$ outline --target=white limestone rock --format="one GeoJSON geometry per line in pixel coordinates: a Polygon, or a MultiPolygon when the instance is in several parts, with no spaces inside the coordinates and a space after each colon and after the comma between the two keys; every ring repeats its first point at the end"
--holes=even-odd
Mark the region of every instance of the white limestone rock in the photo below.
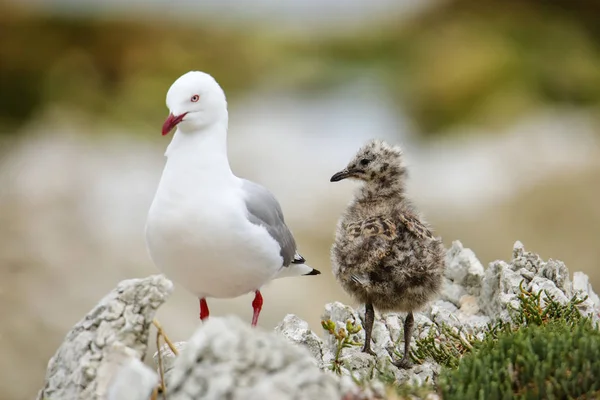
{"type": "Polygon", "coordinates": [[[588,296],[589,300],[597,307],[600,307],[600,298],[594,291],[589,281],[589,277],[585,273],[581,272],[575,272],[573,278],[573,289],[579,293],[584,296],[588,296]]]}
{"type": "Polygon", "coordinates": [[[212,317],[195,332],[175,361],[172,372],[166,382],[169,400],[192,399],[199,400],[208,399],[273,400],[298,399],[340,399],[343,395],[340,382],[334,375],[320,371],[308,349],[293,344],[280,334],[251,327],[236,317],[212,317]]]}
{"type": "Polygon", "coordinates": [[[81,399],[90,400],[106,398],[109,384],[113,381],[114,375],[123,364],[117,360],[123,360],[115,352],[142,359],[146,354],[150,324],[158,307],[163,304],[172,291],[173,283],[161,275],[156,275],[143,279],[133,279],[120,282],[117,287],[107,295],[80,321],[71,330],[49,363],[44,387],[38,394],[38,400],[47,399],[81,399]]]}
{"type": "Polygon", "coordinates": [[[452,282],[461,286],[471,295],[479,295],[481,284],[484,274],[484,268],[472,250],[464,247],[460,241],[454,241],[451,248],[446,252],[446,260],[445,277],[449,278],[452,282]]]}
{"type": "Polygon", "coordinates": [[[558,288],[552,280],[546,279],[540,276],[536,276],[530,283],[529,290],[534,293],[538,293],[542,290],[541,300],[542,298],[542,307],[545,303],[546,293],[552,297],[556,301],[562,304],[567,304],[570,299],[566,296],[564,292],[558,288]]]}
{"type": "Polygon", "coordinates": [[[107,387],[107,391],[106,396],[107,400],[148,400],[152,393],[159,383],[159,378],[156,372],[153,371],[138,358],[134,351],[121,345],[117,345],[115,351],[109,354],[113,360],[110,362],[102,364],[97,378],[100,383],[99,387],[107,387]],[[108,384],[102,384],[103,371],[107,371],[108,384]]]}
{"type": "Polygon", "coordinates": [[[457,283],[455,283],[450,279],[444,276],[440,296],[441,299],[450,302],[456,306],[460,305],[460,298],[468,294],[465,287],[457,283]]]}
{"type": "MultiPolygon", "coordinates": [[[[307,323],[294,315],[287,315],[272,333],[253,328],[235,317],[211,318],[197,330],[189,341],[175,344],[180,354],[177,358],[165,344],[160,350],[169,399],[323,399],[367,400],[384,397],[385,387],[375,376],[382,371],[393,374],[398,383],[422,384],[435,381],[441,367],[430,359],[408,370],[397,368],[390,363],[404,354],[404,313],[379,313],[376,309],[372,347],[376,357],[361,352],[365,337],[364,329],[350,336],[355,345],[342,350],[340,358],[342,377],[330,372],[337,348],[336,339],[326,331],[321,338],[310,330],[307,323]],[[353,379],[364,380],[363,386],[358,386],[353,379]]],[[[108,295],[81,321],[75,326],[50,362],[45,386],[37,398],[102,399],[115,400],[128,399],[145,400],[157,382],[157,374],[146,367],[139,361],[147,351],[148,329],[155,312],[171,292],[172,284],[161,275],[143,279],[124,281],[108,295]]],[[[573,294],[589,297],[579,307],[582,314],[592,316],[594,321],[600,321],[600,299],[593,290],[586,275],[576,272],[571,282],[568,269],[561,261],[544,261],[538,255],[526,251],[520,242],[516,241],[511,262],[493,261],[485,271],[472,251],[456,240],[448,252],[444,282],[440,297],[422,310],[416,311],[412,347],[417,339],[426,337],[434,324],[445,324],[463,332],[480,336],[488,323],[498,318],[509,319],[509,307],[517,307],[520,288],[535,292],[546,291],[558,302],[567,303],[573,294]]],[[[322,319],[333,321],[338,329],[345,328],[348,321],[363,328],[364,304],[356,309],[338,302],[326,304],[322,319]]]]}
{"type": "Polygon", "coordinates": [[[311,330],[310,330],[307,322],[292,314],[288,314],[282,321],[281,323],[276,326],[275,331],[281,334],[292,342],[307,348],[310,353],[313,357],[318,367],[322,367],[323,361],[323,355],[322,351],[323,341],[311,330]]]}
{"type": "Polygon", "coordinates": [[[479,305],[484,314],[492,318],[500,318],[506,320],[509,318],[507,306],[517,299],[517,295],[520,291],[519,287],[524,278],[512,269],[511,265],[503,261],[496,261],[491,263],[486,272],[482,283],[481,294],[479,298],[479,305]]]}

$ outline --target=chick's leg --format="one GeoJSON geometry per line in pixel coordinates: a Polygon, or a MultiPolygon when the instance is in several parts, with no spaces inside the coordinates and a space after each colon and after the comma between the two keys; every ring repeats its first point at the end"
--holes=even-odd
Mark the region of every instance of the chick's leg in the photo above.
{"type": "Polygon", "coordinates": [[[394,362],[395,366],[402,369],[408,369],[412,368],[413,364],[410,360],[410,342],[412,337],[412,333],[414,328],[414,317],[412,312],[409,312],[405,319],[404,328],[404,354],[401,360],[394,362]]]}
{"type": "Polygon", "coordinates": [[[365,308],[365,327],[364,325],[365,333],[365,343],[362,351],[371,355],[375,356],[375,353],[372,351],[370,346],[371,342],[371,337],[374,320],[374,309],[371,303],[366,303],[365,308]]]}

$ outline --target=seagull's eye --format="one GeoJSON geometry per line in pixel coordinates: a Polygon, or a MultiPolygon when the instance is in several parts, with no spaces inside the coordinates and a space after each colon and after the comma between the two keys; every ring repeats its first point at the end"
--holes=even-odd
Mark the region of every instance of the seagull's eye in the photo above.
{"type": "Polygon", "coordinates": [[[361,165],[363,166],[367,166],[371,161],[371,160],[364,158],[366,159],[362,159],[360,162],[361,165]]]}
{"type": "Polygon", "coordinates": [[[194,94],[191,98],[191,102],[197,102],[199,100],[200,96],[196,94],[195,96],[194,94]]]}

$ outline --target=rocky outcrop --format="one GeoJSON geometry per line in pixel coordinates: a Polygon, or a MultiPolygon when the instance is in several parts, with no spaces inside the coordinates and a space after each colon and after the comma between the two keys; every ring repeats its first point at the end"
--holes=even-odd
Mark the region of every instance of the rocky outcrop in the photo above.
{"type": "MultiPolygon", "coordinates": [[[[464,247],[459,241],[455,241],[447,253],[443,290],[439,298],[415,316],[415,338],[426,336],[433,324],[445,324],[473,333],[480,332],[489,322],[498,318],[508,319],[510,304],[516,306],[520,288],[537,293],[543,289],[556,300],[565,303],[575,294],[582,298],[589,297],[579,306],[582,314],[591,316],[594,321],[599,320],[600,302],[598,297],[593,291],[585,274],[576,272],[572,283],[567,269],[563,262],[552,260],[544,261],[536,254],[527,252],[519,241],[515,243],[511,262],[493,261],[486,270],[470,249],[464,247]]],[[[391,366],[390,361],[399,357],[401,349],[403,315],[393,313],[381,314],[377,313],[373,331],[374,350],[378,357],[369,356],[361,352],[361,345],[343,349],[340,359],[342,374],[368,379],[380,371],[392,373],[400,383],[420,384],[434,381],[440,367],[430,359],[408,371],[391,366]]],[[[288,315],[279,325],[276,330],[293,342],[306,347],[322,369],[327,370],[333,361],[337,345],[334,336],[324,334],[324,340],[308,329],[307,323],[292,315],[288,315]]],[[[363,326],[364,306],[357,310],[337,302],[326,305],[322,318],[335,322],[337,327],[344,327],[349,320],[363,326]]],[[[352,341],[364,343],[364,331],[360,330],[352,341]]],[[[375,393],[382,394],[382,388],[375,387],[375,393]]]]}
{"type": "MultiPolygon", "coordinates": [[[[247,323],[236,317],[210,318],[205,325],[198,329],[187,343],[178,345],[182,352],[173,363],[168,362],[166,366],[166,386],[169,400],[239,399],[257,400],[302,399],[340,399],[353,385],[344,383],[334,375],[322,373],[315,363],[315,359],[309,351],[302,347],[292,345],[281,335],[258,328],[251,328],[247,323]]],[[[163,348],[163,359],[173,360],[173,353],[163,348]]]]}
{"type": "MultiPolygon", "coordinates": [[[[353,328],[340,337],[347,336],[349,344],[339,351],[340,341],[327,330],[318,334],[311,330],[306,322],[293,315],[286,316],[273,332],[251,328],[236,317],[212,317],[195,332],[188,342],[175,344],[181,354],[177,357],[165,346],[160,351],[169,400],[188,399],[340,399],[351,400],[385,398],[384,384],[374,376],[381,374],[395,378],[396,382],[419,385],[434,382],[441,367],[432,360],[427,360],[409,370],[398,369],[389,362],[401,356],[404,314],[377,313],[373,331],[375,357],[362,353],[361,346],[364,341],[364,331],[353,328]]],[[[38,398],[147,399],[157,382],[157,375],[139,362],[146,350],[148,327],[154,312],[171,290],[171,283],[164,278],[157,277],[123,282],[80,322],[75,326],[50,362],[45,387],[38,398]]],[[[526,251],[521,243],[515,243],[511,262],[494,261],[485,269],[472,251],[456,240],[448,251],[443,289],[439,298],[415,316],[415,338],[425,337],[433,326],[446,325],[475,333],[480,332],[491,320],[508,318],[510,305],[515,305],[521,288],[535,292],[544,290],[557,301],[566,302],[573,296],[588,297],[579,306],[581,313],[599,322],[600,300],[593,291],[586,275],[576,271],[572,280],[563,262],[552,260],[544,261],[538,255],[526,251]]],[[[363,327],[364,306],[356,309],[338,302],[326,305],[321,319],[335,323],[335,332],[344,327],[363,327]]]]}
{"type": "Polygon", "coordinates": [[[123,281],[111,292],[102,299],[66,336],[64,341],[50,361],[48,367],[44,387],[38,394],[38,400],[69,399],[136,399],[148,398],[158,381],[156,373],[139,362],[146,354],[150,326],[156,311],[164,302],[172,291],[172,283],[160,274],[143,279],[135,279],[123,281]],[[134,382],[140,385],[133,391],[137,394],[125,396],[123,389],[134,382]],[[115,384],[115,389],[109,390],[115,384]]]}

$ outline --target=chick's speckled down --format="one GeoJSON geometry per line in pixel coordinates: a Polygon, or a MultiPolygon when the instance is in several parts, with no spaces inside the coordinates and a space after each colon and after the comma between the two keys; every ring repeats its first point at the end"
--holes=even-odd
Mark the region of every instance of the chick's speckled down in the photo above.
{"type": "Polygon", "coordinates": [[[440,239],[435,237],[427,224],[419,215],[405,196],[406,169],[403,163],[401,149],[376,140],[365,144],[343,172],[347,177],[365,182],[338,222],[335,241],[332,250],[333,273],[345,290],[360,302],[369,303],[381,311],[413,311],[423,307],[440,289],[444,265],[445,249],[440,239]]]}

